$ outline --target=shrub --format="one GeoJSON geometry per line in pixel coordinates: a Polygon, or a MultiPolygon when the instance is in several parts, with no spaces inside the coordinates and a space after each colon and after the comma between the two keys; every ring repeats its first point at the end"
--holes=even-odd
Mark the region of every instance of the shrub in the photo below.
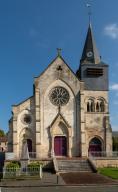
{"type": "Polygon", "coordinates": [[[42,165],[44,164],[40,162],[33,162],[29,164],[28,163],[28,168],[39,168],[41,164],[42,165]]]}
{"type": "Polygon", "coordinates": [[[17,174],[19,174],[20,163],[16,161],[12,161],[8,163],[5,168],[4,174],[4,178],[16,178],[17,174]]]}
{"type": "Polygon", "coordinates": [[[34,175],[35,176],[40,174],[40,166],[43,165],[41,162],[33,162],[29,164],[28,165],[28,171],[29,175],[33,176],[34,175]]]}
{"type": "Polygon", "coordinates": [[[11,162],[6,165],[6,169],[8,170],[12,169],[16,170],[14,169],[20,168],[20,163],[16,161],[13,161],[11,162]]]}

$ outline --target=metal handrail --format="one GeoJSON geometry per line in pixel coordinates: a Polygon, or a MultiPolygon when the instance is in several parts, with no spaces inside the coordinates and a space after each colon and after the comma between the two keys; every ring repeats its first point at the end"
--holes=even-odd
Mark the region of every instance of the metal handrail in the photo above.
{"type": "Polygon", "coordinates": [[[118,151],[108,151],[110,152],[104,151],[100,151],[94,152],[96,151],[92,151],[90,152],[89,152],[88,156],[93,159],[98,158],[118,158],[118,151]]]}
{"type": "Polygon", "coordinates": [[[3,178],[10,178],[15,177],[13,178],[20,177],[22,175],[28,176],[37,175],[41,178],[42,178],[43,173],[42,169],[42,165],[38,166],[40,167],[27,167],[22,169],[21,167],[19,168],[10,168],[4,167],[3,170],[3,178]]]}

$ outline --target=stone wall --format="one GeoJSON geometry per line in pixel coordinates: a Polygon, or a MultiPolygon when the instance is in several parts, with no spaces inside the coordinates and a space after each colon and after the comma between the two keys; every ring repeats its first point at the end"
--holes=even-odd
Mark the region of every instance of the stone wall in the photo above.
{"type": "Polygon", "coordinates": [[[110,167],[118,167],[118,158],[113,158],[115,159],[111,158],[104,159],[106,158],[102,159],[98,159],[92,160],[92,161],[96,167],[97,168],[110,167]]]}
{"type": "Polygon", "coordinates": [[[69,156],[74,156],[78,155],[79,151],[77,142],[79,142],[79,129],[80,131],[79,122],[79,107],[78,105],[79,101],[79,97],[78,97],[80,89],[81,83],[70,69],[59,56],[53,62],[39,77],[35,78],[35,89],[37,89],[37,94],[35,100],[38,101],[39,99],[39,109],[40,123],[38,128],[39,128],[40,135],[38,136],[40,139],[40,145],[37,145],[36,151],[39,155],[40,153],[40,158],[42,157],[46,157],[50,156],[51,152],[53,149],[53,137],[57,135],[62,135],[61,133],[56,131],[56,126],[57,128],[59,127],[57,123],[58,117],[58,113],[60,113],[62,116],[65,122],[67,122],[66,129],[69,130],[71,129],[71,133],[67,139],[69,143],[68,152],[69,156]],[[58,87],[59,86],[63,87],[68,91],[69,95],[69,102],[65,105],[60,108],[60,112],[59,112],[59,108],[51,103],[49,96],[51,91],[54,87],[58,87]],[[56,123],[55,128],[55,134],[51,135],[52,123],[56,123]],[[59,67],[62,69],[61,72],[57,70],[59,67]]]}
{"type": "Polygon", "coordinates": [[[13,142],[13,149],[11,150],[9,150],[9,152],[13,150],[13,151],[17,157],[18,158],[19,158],[22,150],[22,144],[23,138],[25,135],[27,140],[27,136],[30,139],[32,139],[33,151],[35,151],[35,104],[34,97],[31,97],[17,105],[14,105],[12,111],[13,109],[13,121],[11,125],[9,133],[8,142],[13,142]],[[25,114],[29,115],[31,119],[31,122],[27,124],[23,120],[25,114]]]}

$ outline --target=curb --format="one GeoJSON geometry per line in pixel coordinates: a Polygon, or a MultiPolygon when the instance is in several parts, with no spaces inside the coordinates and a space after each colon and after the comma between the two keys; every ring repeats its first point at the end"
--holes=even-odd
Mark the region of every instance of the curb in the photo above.
{"type": "Polygon", "coordinates": [[[112,183],[108,183],[110,184],[79,184],[65,185],[67,184],[63,185],[57,184],[59,185],[55,184],[50,185],[52,184],[46,185],[31,185],[33,186],[27,185],[22,186],[20,185],[17,186],[11,185],[12,186],[8,185],[4,186],[6,185],[0,185],[0,187],[7,188],[27,188],[32,187],[30,188],[35,187],[35,188],[40,187],[44,187],[42,188],[47,187],[45,188],[50,187],[84,187],[82,188],[87,187],[97,187],[112,186],[118,186],[118,183],[113,183],[115,184],[112,183]]]}

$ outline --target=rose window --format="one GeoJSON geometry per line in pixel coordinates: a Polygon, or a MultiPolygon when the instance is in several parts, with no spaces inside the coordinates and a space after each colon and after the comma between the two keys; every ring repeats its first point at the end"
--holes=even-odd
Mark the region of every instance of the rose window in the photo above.
{"type": "Polygon", "coordinates": [[[59,86],[54,88],[53,88],[50,93],[49,97],[51,102],[53,103],[51,104],[58,106],[62,106],[67,104],[69,100],[69,94],[67,90],[64,88],[59,86]]]}

